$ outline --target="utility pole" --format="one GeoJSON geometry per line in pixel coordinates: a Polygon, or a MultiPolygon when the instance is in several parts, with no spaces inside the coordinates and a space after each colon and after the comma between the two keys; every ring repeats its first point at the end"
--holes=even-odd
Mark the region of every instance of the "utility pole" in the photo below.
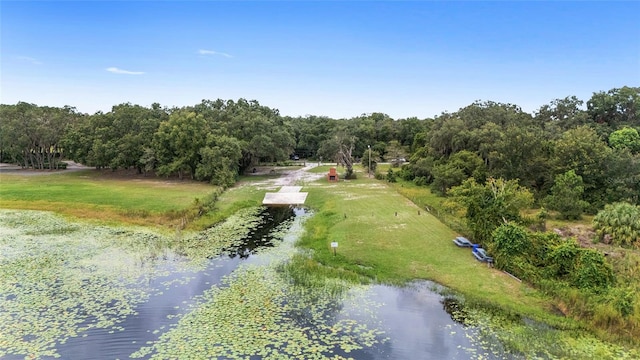
{"type": "Polygon", "coordinates": [[[371,147],[372,146],[368,145],[369,154],[368,163],[368,176],[370,179],[371,175],[371,147]]]}

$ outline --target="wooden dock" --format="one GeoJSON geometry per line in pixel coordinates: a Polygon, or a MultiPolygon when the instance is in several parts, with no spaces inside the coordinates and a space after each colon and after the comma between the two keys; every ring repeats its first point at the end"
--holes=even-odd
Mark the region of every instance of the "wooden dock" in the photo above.
{"type": "Polygon", "coordinates": [[[270,205],[274,206],[279,205],[301,205],[305,203],[308,193],[299,191],[303,188],[300,186],[283,186],[278,192],[266,193],[262,203],[264,205],[270,205]]]}

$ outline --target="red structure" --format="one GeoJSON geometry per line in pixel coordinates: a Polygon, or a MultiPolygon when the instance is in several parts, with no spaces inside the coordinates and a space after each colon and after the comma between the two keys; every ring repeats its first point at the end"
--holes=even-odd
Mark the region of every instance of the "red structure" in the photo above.
{"type": "Polygon", "coordinates": [[[327,180],[330,182],[337,182],[339,179],[338,175],[335,168],[330,168],[330,170],[328,174],[327,175],[327,180]]]}

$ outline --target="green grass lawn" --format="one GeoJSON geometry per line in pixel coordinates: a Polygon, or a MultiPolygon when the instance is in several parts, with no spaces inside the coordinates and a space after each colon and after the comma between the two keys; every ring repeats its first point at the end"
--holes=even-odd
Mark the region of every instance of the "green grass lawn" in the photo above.
{"type": "Polygon", "coordinates": [[[416,279],[427,279],[437,282],[463,294],[470,300],[477,299],[485,304],[499,307],[504,310],[526,315],[558,325],[573,327],[568,320],[550,314],[551,301],[539,292],[501,272],[475,260],[470,249],[460,248],[452,244],[452,239],[458,234],[443,224],[436,218],[410,201],[385,182],[370,179],[360,173],[357,180],[329,184],[321,180],[304,188],[309,193],[307,204],[317,210],[317,214],[308,221],[306,234],[299,245],[314,249],[316,259],[326,265],[344,268],[390,283],[399,283],[416,279]],[[338,242],[337,255],[333,255],[330,246],[331,242],[338,242]]]}
{"type": "Polygon", "coordinates": [[[217,188],[202,182],[171,180],[152,177],[120,177],[96,170],[66,172],[31,176],[0,174],[0,207],[9,208],[48,210],[83,218],[107,221],[120,221],[139,224],[161,224],[171,221],[171,213],[187,207],[198,197],[204,197],[217,188]]]}

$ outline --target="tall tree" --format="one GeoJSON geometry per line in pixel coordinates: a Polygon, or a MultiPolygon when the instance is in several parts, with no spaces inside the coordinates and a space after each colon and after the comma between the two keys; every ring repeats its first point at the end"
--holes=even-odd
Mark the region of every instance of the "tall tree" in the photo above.
{"type": "Polygon", "coordinates": [[[486,168],[482,159],[478,155],[466,150],[454,153],[449,159],[443,161],[432,168],[433,180],[433,189],[437,192],[444,195],[450,187],[460,185],[465,180],[472,177],[477,181],[483,183],[486,177],[486,168]]]}
{"type": "Polygon", "coordinates": [[[640,153],[640,135],[636,129],[628,127],[622,127],[624,128],[615,131],[611,133],[608,140],[611,147],[615,149],[628,149],[631,153],[635,154],[640,153]]]}
{"type": "Polygon", "coordinates": [[[67,125],[79,116],[73,107],[56,108],[52,107],[40,107],[34,104],[21,102],[15,105],[0,105],[0,149],[4,159],[30,168],[39,169],[56,169],[62,157],[64,149],[62,144],[67,125]]]}
{"type": "Polygon", "coordinates": [[[192,178],[195,178],[196,170],[200,160],[200,151],[206,144],[206,139],[208,131],[207,123],[203,116],[186,110],[179,110],[171,114],[168,121],[161,123],[159,128],[154,137],[154,148],[158,161],[158,174],[167,176],[173,174],[177,174],[181,180],[186,173],[190,174],[192,178]]]}
{"type": "Polygon", "coordinates": [[[488,243],[494,230],[501,225],[510,221],[517,223],[522,223],[521,210],[530,207],[533,202],[533,196],[528,189],[522,187],[514,180],[495,179],[491,178],[484,184],[479,184],[473,178],[469,178],[461,185],[450,189],[448,194],[452,197],[454,201],[464,206],[466,220],[475,240],[480,243],[488,243]]]}
{"type": "Polygon", "coordinates": [[[493,150],[489,156],[491,167],[490,174],[495,177],[501,177],[507,179],[520,179],[520,183],[524,186],[534,189],[539,192],[547,188],[552,179],[552,172],[549,166],[551,154],[551,143],[546,138],[542,129],[531,126],[522,126],[510,125],[505,129],[491,142],[493,150]]]}
{"type": "Polygon", "coordinates": [[[604,91],[596,92],[587,103],[588,112],[593,121],[602,124],[607,124],[615,129],[619,125],[640,126],[640,87],[625,87],[611,89],[605,93],[604,91]]]}
{"type": "Polygon", "coordinates": [[[553,187],[551,189],[551,193],[545,200],[545,204],[549,209],[558,211],[564,219],[580,219],[583,212],[590,204],[583,200],[584,188],[582,178],[576,174],[574,170],[570,170],[565,173],[556,176],[553,187]]]}
{"type": "Polygon", "coordinates": [[[234,184],[237,179],[242,152],[240,141],[234,138],[226,136],[216,136],[209,134],[207,138],[207,145],[201,148],[199,152],[201,159],[196,168],[196,178],[199,180],[207,180],[216,185],[224,187],[228,187],[234,184]]]}
{"type": "Polygon", "coordinates": [[[568,96],[562,99],[556,99],[548,104],[542,106],[536,111],[534,119],[535,123],[539,125],[551,135],[561,132],[568,129],[587,124],[589,121],[589,117],[586,111],[581,108],[585,102],[574,96],[568,96]]]}
{"type": "Polygon", "coordinates": [[[345,166],[346,170],[346,173],[344,177],[348,179],[352,177],[354,161],[353,154],[356,142],[356,137],[343,133],[337,133],[333,138],[323,141],[317,155],[326,161],[332,160],[341,165],[345,166]]]}
{"type": "Polygon", "coordinates": [[[610,180],[607,170],[609,165],[607,162],[611,159],[612,150],[607,145],[597,134],[592,128],[583,126],[577,128],[571,129],[562,134],[562,136],[555,144],[553,162],[556,174],[560,174],[565,173],[570,170],[574,170],[576,174],[582,177],[585,189],[585,200],[596,207],[602,207],[606,201],[605,196],[607,185],[610,180]]]}

